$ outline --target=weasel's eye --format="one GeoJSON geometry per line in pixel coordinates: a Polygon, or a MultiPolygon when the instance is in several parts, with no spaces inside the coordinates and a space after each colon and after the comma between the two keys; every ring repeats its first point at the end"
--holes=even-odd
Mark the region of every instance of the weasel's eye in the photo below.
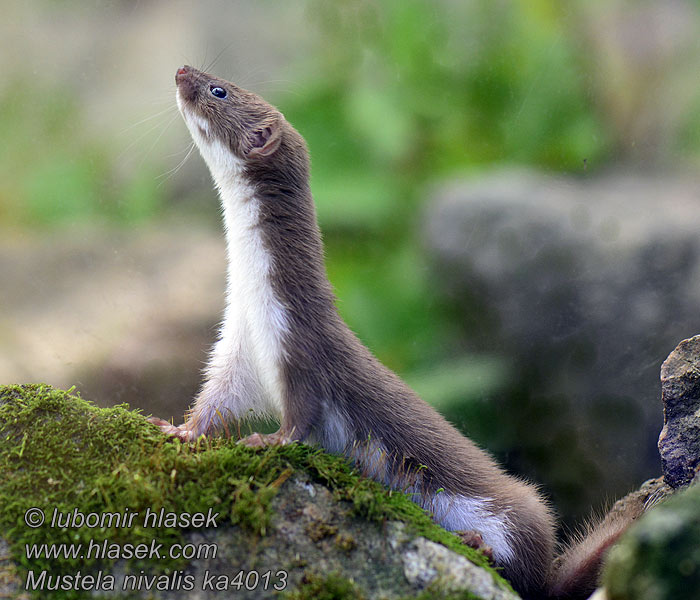
{"type": "Polygon", "coordinates": [[[217,86],[210,86],[210,91],[215,97],[224,99],[227,95],[227,94],[226,90],[221,87],[217,86]]]}

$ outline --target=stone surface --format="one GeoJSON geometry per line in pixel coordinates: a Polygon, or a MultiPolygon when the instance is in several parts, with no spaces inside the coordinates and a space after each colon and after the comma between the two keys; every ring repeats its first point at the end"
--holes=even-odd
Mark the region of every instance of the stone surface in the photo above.
{"type": "Polygon", "coordinates": [[[444,546],[423,538],[408,538],[399,524],[393,524],[389,539],[392,548],[399,553],[404,567],[404,575],[410,583],[420,589],[433,585],[438,584],[451,591],[469,590],[481,598],[506,599],[516,597],[510,593],[495,587],[491,575],[473,564],[463,557],[451,552],[444,546]]]}
{"type": "Polygon", "coordinates": [[[219,598],[223,595],[251,599],[275,596],[274,585],[289,591],[293,600],[314,598],[407,600],[421,595],[427,589],[438,597],[450,591],[469,592],[469,597],[496,600],[518,599],[493,569],[477,567],[467,560],[467,556],[485,565],[486,561],[430,520],[409,498],[353,474],[342,459],[296,444],[255,450],[224,440],[184,445],[168,440],[141,415],[123,406],[103,410],[64,391],[38,386],[0,386],[0,520],[4,537],[0,536],[0,595],[15,599],[24,589],[45,590],[59,584],[75,590],[76,573],[115,580],[103,596],[114,597],[123,589],[140,598],[219,598]],[[34,544],[65,544],[78,551],[93,543],[113,543],[107,561],[30,558],[27,549],[34,544]],[[54,527],[50,511],[99,515],[124,513],[127,506],[136,520],[124,526],[82,527],[64,522],[54,527]],[[192,526],[148,523],[144,515],[151,509],[159,513],[158,505],[175,516],[204,510],[215,518],[192,526]],[[140,542],[156,545],[158,552],[138,562],[124,563],[132,554],[121,550],[140,542]],[[46,520],[35,528],[22,523],[29,507],[45,512],[46,520]],[[144,581],[128,583],[127,576],[166,580],[149,590],[144,581]],[[164,560],[173,548],[188,559],[174,565],[164,560]]]}
{"type": "MultiPolygon", "coordinates": [[[[184,598],[201,600],[222,598],[222,590],[201,589],[206,578],[224,576],[233,579],[238,572],[272,573],[271,585],[282,580],[273,575],[284,570],[287,590],[297,590],[307,581],[329,575],[352,583],[353,589],[365,599],[410,599],[429,587],[439,595],[440,591],[469,591],[476,598],[487,600],[517,600],[519,596],[498,586],[491,574],[441,545],[415,535],[401,522],[389,522],[382,526],[349,516],[348,507],[336,501],[326,488],[301,475],[295,475],[282,488],[273,502],[275,516],[270,532],[263,539],[252,539],[237,527],[228,526],[185,532],[184,542],[199,548],[206,544],[216,544],[216,557],[189,561],[184,573],[193,577],[196,584],[195,589],[186,591],[141,591],[129,597],[168,599],[184,598]]],[[[8,598],[27,600],[21,593],[24,585],[7,553],[5,560],[0,560],[0,591],[8,598]]],[[[252,599],[278,596],[271,588],[265,591],[261,585],[255,589],[235,589],[235,598],[252,599]]],[[[123,564],[117,563],[111,571],[116,579],[116,590],[121,588],[126,574],[123,564]]],[[[8,549],[6,543],[0,538],[0,551],[8,549]]],[[[100,597],[112,597],[105,592],[100,597]]]]}
{"type": "Polygon", "coordinates": [[[518,446],[517,468],[554,448],[563,469],[553,463],[535,474],[556,489],[569,489],[568,499],[581,515],[607,497],[620,495],[658,473],[658,456],[655,444],[661,424],[658,396],[658,368],[678,340],[697,333],[700,301],[700,236],[696,233],[700,217],[700,179],[687,177],[653,177],[638,173],[617,173],[593,177],[554,177],[526,171],[498,172],[479,179],[449,181],[430,192],[425,227],[426,246],[433,258],[435,278],[445,298],[462,317],[463,345],[476,351],[504,354],[512,360],[520,393],[503,408],[515,418],[511,444],[518,446]]]}
{"type": "MultiPolygon", "coordinates": [[[[273,502],[275,515],[271,531],[263,538],[252,543],[238,528],[228,527],[185,533],[186,542],[198,545],[209,543],[217,544],[217,558],[192,561],[187,570],[200,583],[207,573],[228,574],[231,578],[238,570],[263,572],[283,569],[288,572],[288,589],[293,590],[308,580],[329,575],[352,581],[358,594],[367,599],[409,599],[430,586],[436,591],[469,591],[476,598],[487,600],[516,600],[520,597],[497,586],[491,574],[441,545],[415,535],[402,522],[389,522],[382,526],[349,516],[348,506],[335,500],[327,488],[311,481],[302,474],[296,474],[284,485],[273,502]]],[[[216,599],[221,597],[221,591],[194,590],[187,598],[216,599]]],[[[236,590],[236,597],[251,599],[269,596],[259,590],[236,590]]],[[[155,593],[154,598],[180,598],[184,595],[171,593],[155,593]]]]}
{"type": "Polygon", "coordinates": [[[700,335],[681,342],[663,363],[661,371],[662,397],[664,408],[664,425],[659,438],[658,445],[661,457],[665,481],[674,488],[686,485],[696,476],[700,467],[700,335]]]}
{"type": "Polygon", "coordinates": [[[22,592],[23,588],[23,582],[19,576],[17,566],[11,559],[10,550],[9,546],[5,540],[0,537],[0,598],[12,598],[15,600],[29,600],[29,595],[22,592]]]}

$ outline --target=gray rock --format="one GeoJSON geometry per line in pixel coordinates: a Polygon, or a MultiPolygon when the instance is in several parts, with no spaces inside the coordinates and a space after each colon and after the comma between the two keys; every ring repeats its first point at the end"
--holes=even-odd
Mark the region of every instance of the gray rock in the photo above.
{"type": "Polygon", "coordinates": [[[556,489],[569,488],[570,509],[583,515],[603,497],[594,490],[604,490],[607,497],[620,495],[659,472],[655,442],[662,422],[658,408],[658,367],[676,342],[698,331],[700,296],[700,236],[696,233],[700,217],[700,180],[694,179],[651,177],[638,173],[578,178],[551,177],[530,172],[505,172],[472,181],[450,181],[432,191],[425,226],[427,248],[434,261],[435,278],[444,295],[462,315],[464,338],[460,343],[473,351],[506,355],[514,365],[520,394],[505,407],[515,423],[510,447],[519,447],[514,466],[536,471],[535,477],[556,489]],[[553,451],[568,468],[532,466],[539,456],[553,451]]]}
{"type": "Polygon", "coordinates": [[[680,343],[663,364],[661,370],[662,398],[664,405],[664,425],[659,438],[658,445],[661,457],[665,481],[674,488],[686,485],[697,475],[700,468],[700,336],[695,336],[680,343]]]}
{"type": "Polygon", "coordinates": [[[403,526],[399,523],[393,523],[388,541],[401,558],[404,568],[403,573],[407,581],[420,590],[436,584],[449,591],[459,591],[468,590],[479,597],[497,600],[518,597],[513,594],[495,586],[492,576],[463,557],[452,552],[443,546],[424,538],[411,538],[406,536],[403,526]]]}
{"type": "Polygon", "coordinates": [[[0,538],[0,598],[12,598],[15,600],[29,600],[29,594],[23,592],[23,582],[19,576],[17,566],[11,559],[9,544],[4,539],[0,538]]]}
{"type": "Polygon", "coordinates": [[[425,597],[425,589],[439,597],[453,590],[471,598],[514,600],[518,598],[492,568],[473,566],[467,558],[484,565],[488,562],[431,521],[409,498],[353,474],[343,460],[297,444],[254,451],[223,440],[184,446],[166,441],[141,415],[122,406],[104,410],[68,393],[43,385],[24,386],[0,386],[0,531],[0,592],[13,599],[25,589],[52,598],[65,597],[47,592],[57,585],[76,590],[77,572],[103,582],[86,584],[104,597],[123,597],[122,590],[137,598],[218,598],[229,595],[251,599],[271,597],[283,588],[292,600],[321,597],[389,600],[425,597]],[[106,561],[31,558],[26,549],[33,544],[65,544],[77,550],[93,543],[116,543],[106,561]],[[137,520],[124,526],[74,527],[65,521],[54,527],[47,511],[101,515],[122,513],[128,507],[137,520]],[[155,524],[143,516],[158,504],[172,514],[215,512],[214,520],[181,529],[174,523],[155,524]],[[158,550],[142,561],[127,563],[131,555],[118,550],[139,540],[158,550]],[[46,520],[36,527],[21,525],[22,517],[29,508],[45,510],[46,520]],[[163,562],[171,550],[188,560],[163,562]]]}
{"type": "MultiPolygon", "coordinates": [[[[517,600],[519,596],[498,586],[491,574],[443,546],[414,534],[402,522],[388,522],[383,527],[349,516],[348,506],[336,500],[326,487],[313,482],[303,474],[297,473],[286,482],[273,502],[275,516],[269,533],[264,539],[252,541],[237,527],[226,527],[185,533],[185,541],[197,547],[213,543],[217,549],[216,557],[191,561],[186,571],[199,585],[207,578],[223,576],[232,579],[239,572],[273,573],[270,586],[282,580],[273,576],[281,570],[285,571],[288,591],[297,590],[311,580],[328,576],[347,582],[358,596],[367,599],[409,599],[428,587],[437,592],[470,592],[476,598],[487,600],[517,600]]],[[[236,597],[252,599],[277,595],[271,588],[265,591],[260,584],[256,589],[248,590],[243,586],[236,590],[236,597]]],[[[185,596],[196,599],[220,598],[221,590],[204,589],[198,585],[185,596]]],[[[153,597],[166,600],[184,597],[180,592],[155,592],[153,597]]],[[[120,589],[125,573],[121,564],[114,572],[120,589]]]]}

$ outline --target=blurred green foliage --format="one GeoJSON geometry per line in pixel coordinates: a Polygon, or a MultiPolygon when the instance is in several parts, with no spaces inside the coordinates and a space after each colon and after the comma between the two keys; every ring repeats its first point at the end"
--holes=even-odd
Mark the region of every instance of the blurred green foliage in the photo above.
{"type": "Polygon", "coordinates": [[[433,3],[421,0],[327,2],[312,0],[307,11],[319,29],[318,51],[309,66],[303,95],[285,102],[283,112],[306,138],[312,151],[312,186],[326,240],[329,274],[341,300],[339,309],[361,338],[390,366],[406,375],[425,397],[446,408],[454,399],[456,382],[460,382],[461,399],[474,402],[502,388],[509,374],[502,361],[489,359],[486,378],[464,365],[484,365],[484,361],[464,360],[469,332],[455,326],[449,306],[437,299],[419,241],[423,202],[428,184],[442,176],[484,169],[501,163],[523,163],[559,171],[582,170],[584,157],[590,165],[604,160],[610,146],[592,105],[585,76],[577,61],[577,48],[568,33],[557,2],[461,2],[433,3]],[[445,365],[452,365],[449,376],[444,376],[445,365]]]}
{"type": "Polygon", "coordinates": [[[40,83],[32,83],[32,97],[28,102],[26,82],[18,81],[0,96],[0,126],[5,142],[0,148],[0,220],[8,225],[54,226],[66,223],[88,223],[98,220],[121,224],[131,224],[148,219],[161,211],[163,191],[155,177],[159,167],[145,165],[132,179],[117,176],[117,158],[111,145],[81,131],[79,110],[75,99],[66,89],[42,88],[40,83]]]}

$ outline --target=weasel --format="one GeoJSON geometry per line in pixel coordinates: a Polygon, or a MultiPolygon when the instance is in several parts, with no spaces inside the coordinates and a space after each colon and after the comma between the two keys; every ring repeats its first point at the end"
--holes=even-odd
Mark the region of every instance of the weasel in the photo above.
{"type": "Polygon", "coordinates": [[[371,354],[339,316],[324,264],[322,243],[309,184],[309,157],[305,141],[280,112],[256,94],[186,65],[176,71],[177,103],[193,139],[210,170],[222,203],[228,256],[227,299],[222,327],[205,371],[205,381],[184,423],[178,427],[157,418],[151,420],[166,433],[188,441],[222,428],[224,419],[240,419],[251,415],[272,416],[280,420],[280,431],[269,435],[254,434],[242,441],[249,445],[281,444],[296,440],[319,445],[331,453],[343,453],[366,474],[397,489],[405,490],[447,530],[475,532],[491,550],[494,562],[523,597],[542,598],[554,552],[554,521],[547,504],[535,487],[504,472],[488,454],[466,438],[371,354]]]}

